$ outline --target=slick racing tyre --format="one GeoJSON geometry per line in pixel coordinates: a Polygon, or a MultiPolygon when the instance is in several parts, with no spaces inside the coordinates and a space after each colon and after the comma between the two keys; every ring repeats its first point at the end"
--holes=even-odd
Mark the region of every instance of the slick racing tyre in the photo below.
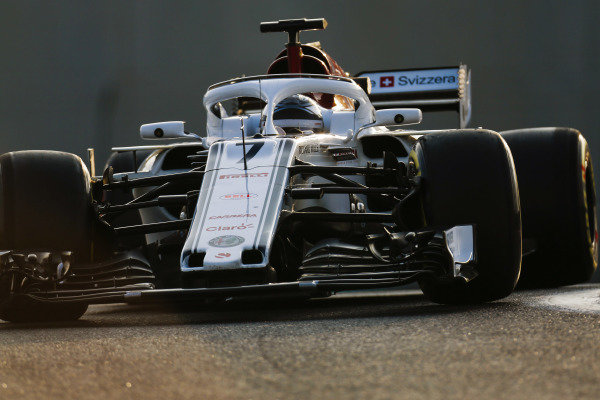
{"type": "Polygon", "coordinates": [[[501,134],[509,146],[514,158],[519,184],[523,224],[523,235],[526,254],[523,258],[522,276],[519,283],[519,287],[552,287],[588,281],[598,265],[598,231],[597,204],[591,155],[586,141],[578,130],[567,128],[534,128],[502,132],[501,134]]]}
{"type": "Polygon", "coordinates": [[[446,279],[426,278],[418,283],[426,296],[434,302],[448,304],[465,304],[492,301],[510,295],[519,279],[521,260],[521,225],[518,188],[512,157],[507,145],[498,133],[486,130],[461,130],[441,132],[425,135],[420,138],[410,156],[422,178],[422,201],[427,227],[448,227],[473,223],[475,228],[476,277],[467,283],[462,278],[446,279]]]}
{"type": "MultiPolygon", "coordinates": [[[[78,156],[67,153],[51,151],[20,151],[3,154],[0,159],[0,249],[26,252],[34,250],[47,251],[72,251],[74,261],[89,261],[92,256],[92,248],[94,229],[94,221],[90,190],[90,177],[86,167],[78,156]]],[[[6,274],[0,277],[0,319],[11,321],[70,320],[79,318],[87,309],[87,305],[77,304],[62,304],[34,303],[8,298],[9,287],[11,278],[6,274]]],[[[19,280],[23,288],[32,287],[23,280],[19,280]]]]}
{"type": "MultiPolygon", "coordinates": [[[[71,304],[63,303],[59,304],[31,302],[26,299],[20,298],[4,301],[0,293],[0,320],[19,323],[28,322],[74,321],[80,318],[88,309],[88,304],[78,303],[71,304]]],[[[0,289],[3,293],[6,289],[7,281],[0,279],[0,289]]]]}

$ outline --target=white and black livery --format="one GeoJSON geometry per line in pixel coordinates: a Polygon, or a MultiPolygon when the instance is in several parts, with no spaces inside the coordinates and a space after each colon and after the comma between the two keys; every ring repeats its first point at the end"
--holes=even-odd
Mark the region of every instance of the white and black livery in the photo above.
{"type": "Polygon", "coordinates": [[[155,145],[115,148],[101,175],[96,176],[92,150],[89,167],[76,155],[49,151],[20,151],[0,155],[0,319],[11,321],[78,319],[90,304],[229,299],[274,296],[319,297],[346,290],[392,287],[417,281],[427,297],[438,303],[479,303],[507,297],[517,286],[555,286],[587,281],[598,264],[597,204],[590,153],[583,135],[571,128],[538,128],[504,132],[467,128],[470,112],[470,71],[465,65],[414,70],[375,71],[349,75],[317,43],[300,44],[299,31],[326,28],[325,19],[301,19],[261,23],[262,32],[288,32],[289,42],[263,75],[233,79],[210,86],[203,99],[208,123],[202,136],[186,131],[182,121],[145,124],[140,129],[141,138],[162,141],[155,145]],[[428,131],[414,129],[426,111],[453,110],[459,114],[459,129],[428,131]]]}

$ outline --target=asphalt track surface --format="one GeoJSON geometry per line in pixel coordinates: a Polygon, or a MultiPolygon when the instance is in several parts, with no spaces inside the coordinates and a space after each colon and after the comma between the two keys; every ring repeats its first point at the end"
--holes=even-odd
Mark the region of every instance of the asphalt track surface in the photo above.
{"type": "Polygon", "coordinates": [[[0,322],[0,399],[403,399],[600,399],[600,283],[553,290],[518,292],[501,301],[475,307],[447,307],[430,303],[417,291],[353,292],[299,304],[271,301],[266,304],[230,305],[215,308],[193,305],[180,311],[154,306],[93,306],[79,322],[47,325],[16,325],[0,322]]]}

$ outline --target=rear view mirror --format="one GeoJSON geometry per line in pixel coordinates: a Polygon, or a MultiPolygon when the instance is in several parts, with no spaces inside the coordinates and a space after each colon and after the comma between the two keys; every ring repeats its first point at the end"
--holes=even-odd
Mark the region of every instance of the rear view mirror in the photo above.
{"type": "Polygon", "coordinates": [[[395,108],[393,109],[387,109],[377,110],[375,113],[375,120],[374,122],[361,127],[353,134],[347,137],[347,141],[362,136],[361,132],[365,129],[377,126],[395,126],[402,125],[417,124],[422,121],[422,113],[420,109],[412,108],[395,108]]]}
{"type": "Polygon", "coordinates": [[[422,121],[422,113],[420,109],[412,108],[396,108],[394,109],[385,109],[376,111],[376,125],[381,126],[402,125],[417,124],[422,121]]]}
{"type": "Polygon", "coordinates": [[[169,121],[167,122],[162,122],[145,124],[140,127],[140,135],[142,139],[171,139],[194,138],[198,138],[197,135],[185,131],[185,121],[169,121]]]}

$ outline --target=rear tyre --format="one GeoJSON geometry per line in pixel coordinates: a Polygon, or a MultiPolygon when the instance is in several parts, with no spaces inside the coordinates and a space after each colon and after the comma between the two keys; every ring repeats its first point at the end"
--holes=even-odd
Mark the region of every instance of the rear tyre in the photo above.
{"type": "Polygon", "coordinates": [[[476,270],[479,275],[466,284],[463,279],[441,280],[430,278],[421,280],[419,284],[425,295],[434,302],[448,304],[462,304],[488,302],[508,296],[514,289],[519,277],[521,261],[521,228],[519,195],[511,153],[503,139],[495,132],[484,130],[463,130],[436,133],[422,136],[411,153],[411,158],[422,177],[422,202],[427,225],[434,227],[448,227],[464,224],[475,224],[476,270]]]}
{"type": "MultiPolygon", "coordinates": [[[[38,250],[47,251],[72,251],[74,261],[85,262],[93,258],[93,243],[95,222],[90,193],[90,176],[86,167],[78,156],[67,153],[51,151],[21,151],[3,154],[0,158],[0,248],[18,251],[38,250]]],[[[9,296],[10,276],[4,275],[0,280],[0,319],[17,322],[28,321],[69,320],[77,319],[88,309],[86,304],[55,304],[21,301],[9,296]]],[[[22,285],[36,291],[35,282],[22,285]]]]}
{"type": "Polygon", "coordinates": [[[588,281],[598,266],[598,229],[596,196],[591,156],[587,143],[579,131],[568,128],[534,128],[502,132],[501,134],[508,144],[514,157],[521,197],[524,243],[532,243],[533,252],[523,257],[523,269],[519,287],[552,287],[588,281]]]}

